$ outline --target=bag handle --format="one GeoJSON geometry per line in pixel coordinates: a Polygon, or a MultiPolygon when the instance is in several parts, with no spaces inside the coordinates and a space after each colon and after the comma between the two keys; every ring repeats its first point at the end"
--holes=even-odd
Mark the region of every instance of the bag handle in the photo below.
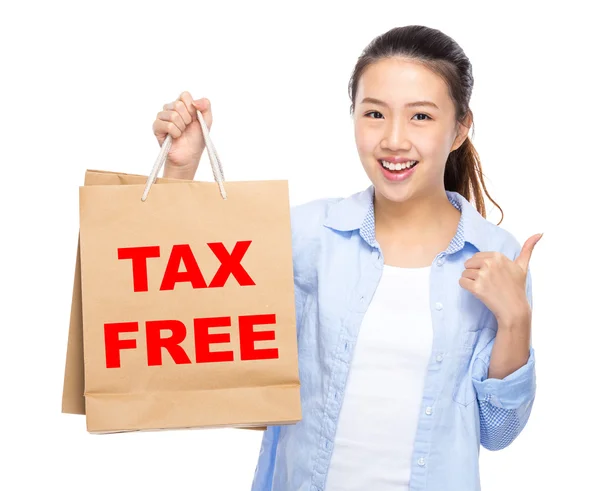
{"type": "MultiPolygon", "coordinates": [[[[196,110],[200,124],[209,157],[214,178],[219,187],[220,193],[223,199],[227,199],[223,182],[225,180],[221,162],[215,148],[209,135],[209,130],[200,111],[196,110]]],[[[155,182],[159,172],[167,159],[168,153],[172,144],[172,138],[169,133],[164,141],[145,186],[142,196],[141,201],[145,201],[147,197],[151,187],[155,182]]]]}

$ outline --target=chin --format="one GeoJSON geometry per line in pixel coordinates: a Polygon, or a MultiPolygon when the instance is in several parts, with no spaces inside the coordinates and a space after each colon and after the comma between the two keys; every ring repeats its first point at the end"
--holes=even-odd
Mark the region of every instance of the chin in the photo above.
{"type": "Polygon", "coordinates": [[[384,198],[389,201],[398,203],[405,202],[409,200],[414,197],[414,193],[412,189],[408,186],[400,186],[383,182],[374,183],[376,193],[384,198]]]}
{"type": "Polygon", "coordinates": [[[394,202],[404,202],[414,197],[415,193],[414,183],[410,182],[389,182],[384,176],[379,173],[379,169],[374,169],[367,174],[374,187],[376,193],[385,199],[394,202]]]}

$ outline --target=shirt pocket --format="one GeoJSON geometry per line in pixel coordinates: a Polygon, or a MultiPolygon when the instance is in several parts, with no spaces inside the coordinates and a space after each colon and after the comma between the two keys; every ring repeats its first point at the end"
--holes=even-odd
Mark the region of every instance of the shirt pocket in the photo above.
{"type": "Polygon", "coordinates": [[[474,359],[474,353],[482,330],[487,320],[490,313],[483,303],[467,291],[463,291],[461,301],[460,331],[456,348],[456,363],[455,376],[453,385],[453,401],[465,407],[474,403],[476,399],[476,392],[472,380],[472,366],[474,359]]]}
{"type": "Polygon", "coordinates": [[[476,394],[474,386],[472,382],[471,371],[475,346],[481,329],[468,329],[461,339],[461,343],[456,350],[456,367],[453,392],[453,401],[465,407],[471,405],[476,399],[476,394]]]}
{"type": "Polygon", "coordinates": [[[474,403],[477,398],[472,376],[473,372],[473,364],[475,360],[475,351],[478,345],[484,327],[489,327],[491,322],[492,314],[483,303],[470,296],[465,304],[468,308],[464,310],[463,317],[463,322],[456,349],[457,357],[457,365],[455,373],[454,386],[452,393],[452,399],[458,404],[464,406],[468,406],[474,403]]]}

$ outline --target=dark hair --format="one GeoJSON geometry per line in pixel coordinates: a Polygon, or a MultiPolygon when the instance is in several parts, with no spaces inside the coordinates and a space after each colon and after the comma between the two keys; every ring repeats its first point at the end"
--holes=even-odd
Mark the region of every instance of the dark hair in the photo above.
{"type": "MultiPolygon", "coordinates": [[[[463,122],[469,114],[473,116],[469,105],[474,83],[471,64],[463,50],[453,39],[436,29],[418,25],[409,25],[392,29],[372,40],[362,53],[357,62],[348,86],[351,102],[350,113],[354,114],[356,92],[361,75],[369,65],[386,58],[401,57],[420,63],[442,77],[448,85],[450,96],[454,103],[457,122],[463,122]]],[[[470,138],[468,136],[461,146],[450,153],[445,166],[444,183],[446,190],[457,192],[473,203],[479,213],[486,218],[485,202],[483,196],[484,192],[502,214],[501,223],[504,216],[502,209],[490,196],[485,185],[480,159],[470,138]]]]}

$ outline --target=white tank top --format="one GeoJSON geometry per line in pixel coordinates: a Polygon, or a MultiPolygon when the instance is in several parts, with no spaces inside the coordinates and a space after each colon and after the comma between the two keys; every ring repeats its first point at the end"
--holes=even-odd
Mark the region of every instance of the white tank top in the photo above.
{"type": "Polygon", "coordinates": [[[361,324],[342,403],[326,485],[326,491],[408,491],[413,448],[428,362],[431,354],[433,337],[429,295],[430,287],[430,267],[418,268],[403,268],[384,265],[383,275],[361,324]]]}

